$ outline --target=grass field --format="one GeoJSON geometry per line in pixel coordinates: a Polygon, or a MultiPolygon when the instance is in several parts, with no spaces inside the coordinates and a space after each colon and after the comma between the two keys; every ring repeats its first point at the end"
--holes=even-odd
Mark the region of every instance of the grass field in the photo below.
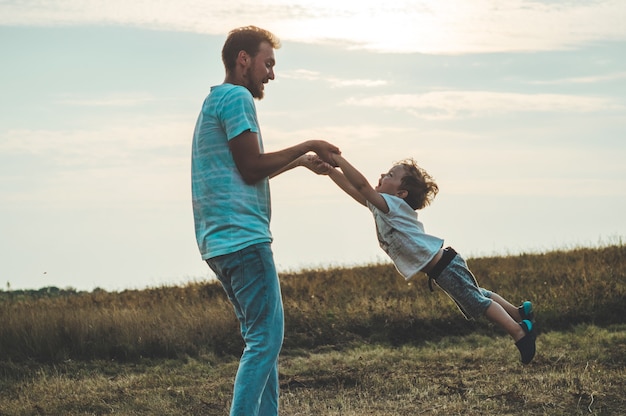
{"type": "MultiPolygon", "coordinates": [[[[531,365],[521,366],[516,348],[506,334],[483,320],[465,321],[452,302],[439,289],[431,295],[424,279],[406,283],[391,266],[383,264],[347,269],[311,270],[281,276],[286,316],[286,337],[280,363],[281,415],[563,415],[626,415],[626,247],[621,245],[592,249],[585,248],[539,254],[473,259],[467,261],[483,286],[495,290],[515,303],[530,298],[537,307],[538,353],[531,365]]],[[[96,290],[88,293],[52,288],[26,292],[0,292],[0,415],[226,415],[242,343],[232,309],[218,285],[210,282],[115,293],[96,290]]]]}

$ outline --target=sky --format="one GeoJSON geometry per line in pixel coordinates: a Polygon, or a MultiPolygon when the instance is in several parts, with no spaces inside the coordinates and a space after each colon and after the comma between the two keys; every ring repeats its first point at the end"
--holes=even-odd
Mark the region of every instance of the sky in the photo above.
{"type": "MultiPolygon", "coordinates": [[[[436,179],[441,191],[431,206],[417,213],[427,232],[440,237],[468,259],[480,257],[624,244],[626,220],[626,3],[622,0],[417,0],[411,1],[247,0],[213,1],[187,0],[0,0],[0,290],[35,289],[50,286],[88,291],[98,288],[113,291],[199,282],[213,278],[195,243],[190,198],[190,154],[192,133],[200,107],[211,86],[224,82],[220,51],[229,29],[252,24],[268,29],[280,37],[283,46],[276,51],[276,76],[257,105],[266,151],[278,150],[311,138],[330,141],[373,182],[395,162],[411,156],[436,179]]],[[[371,213],[338,190],[329,179],[298,167],[271,180],[273,249],[279,272],[355,266],[389,262],[377,243],[371,213]]]]}

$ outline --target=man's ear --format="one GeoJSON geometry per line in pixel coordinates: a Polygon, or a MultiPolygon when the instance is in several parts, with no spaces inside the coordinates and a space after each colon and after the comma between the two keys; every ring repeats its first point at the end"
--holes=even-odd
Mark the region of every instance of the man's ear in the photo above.
{"type": "Polygon", "coordinates": [[[237,57],[238,64],[239,63],[244,66],[247,66],[250,60],[251,59],[249,55],[245,50],[240,50],[237,57]]]}
{"type": "Polygon", "coordinates": [[[398,190],[398,193],[397,191],[396,196],[401,197],[399,198],[405,199],[408,195],[408,191],[406,190],[398,190]]]}

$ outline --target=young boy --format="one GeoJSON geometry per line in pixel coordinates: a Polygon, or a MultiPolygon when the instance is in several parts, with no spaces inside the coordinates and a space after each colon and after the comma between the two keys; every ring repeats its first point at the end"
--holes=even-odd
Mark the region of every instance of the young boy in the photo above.
{"type": "Polygon", "coordinates": [[[409,279],[420,271],[429,275],[429,287],[433,279],[455,302],[467,319],[483,316],[502,327],[513,339],[520,352],[522,364],[529,364],[535,355],[535,334],[533,326],[532,302],[526,301],[519,307],[514,306],[496,293],[480,288],[464,259],[450,247],[444,249],[442,239],[424,233],[423,225],[417,218],[416,211],[428,205],[438,192],[438,187],[431,176],[416,164],[414,160],[408,159],[394,165],[388,172],[381,175],[377,186],[373,188],[362,174],[340,155],[334,154],[334,161],[339,169],[328,167],[328,175],[337,185],[358,202],[370,209],[374,216],[380,246],[391,258],[400,274],[409,279]]]}

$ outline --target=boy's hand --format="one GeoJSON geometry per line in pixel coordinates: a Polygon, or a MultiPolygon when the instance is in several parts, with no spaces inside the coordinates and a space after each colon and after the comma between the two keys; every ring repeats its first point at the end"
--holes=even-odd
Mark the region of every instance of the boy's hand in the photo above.
{"type": "Polygon", "coordinates": [[[308,154],[301,157],[302,165],[306,167],[315,173],[319,175],[328,175],[333,168],[331,165],[323,161],[319,156],[312,154],[308,154]]]}
{"type": "Polygon", "coordinates": [[[337,161],[336,156],[341,156],[341,153],[339,152],[335,153],[330,153],[330,164],[334,167],[338,167],[338,165],[337,161]]]}

